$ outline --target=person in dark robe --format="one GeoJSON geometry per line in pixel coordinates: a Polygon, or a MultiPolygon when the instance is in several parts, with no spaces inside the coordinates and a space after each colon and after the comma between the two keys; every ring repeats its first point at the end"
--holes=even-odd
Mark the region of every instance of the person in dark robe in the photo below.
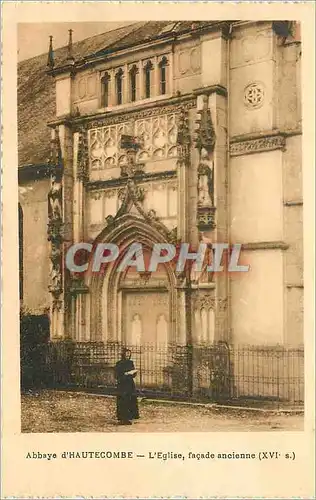
{"type": "Polygon", "coordinates": [[[133,379],[137,376],[137,371],[131,358],[131,351],[125,348],[122,352],[121,360],[116,363],[115,368],[115,373],[117,381],[117,419],[121,425],[131,425],[133,420],[139,418],[139,414],[135,383],[133,379]]]}

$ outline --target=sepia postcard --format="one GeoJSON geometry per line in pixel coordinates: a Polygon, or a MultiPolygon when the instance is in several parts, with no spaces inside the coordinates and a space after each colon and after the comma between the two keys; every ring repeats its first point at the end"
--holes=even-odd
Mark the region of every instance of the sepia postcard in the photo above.
{"type": "Polygon", "coordinates": [[[208,2],[3,2],[2,117],[2,360],[2,443],[1,498],[315,498],[314,482],[315,352],[314,332],[315,2],[208,2]]]}

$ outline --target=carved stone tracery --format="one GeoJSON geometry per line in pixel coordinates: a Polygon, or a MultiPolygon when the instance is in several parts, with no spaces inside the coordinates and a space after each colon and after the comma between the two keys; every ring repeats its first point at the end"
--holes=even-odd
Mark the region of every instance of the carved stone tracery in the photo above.
{"type": "Polygon", "coordinates": [[[180,165],[183,164],[189,166],[190,164],[190,159],[191,139],[189,126],[189,122],[188,111],[183,108],[179,114],[178,123],[177,139],[179,163],[180,165]]]}
{"type": "Polygon", "coordinates": [[[78,180],[82,180],[85,183],[88,179],[88,166],[89,161],[88,150],[88,143],[87,132],[88,131],[84,130],[79,133],[78,145],[77,166],[77,176],[78,180]]]}
{"type": "Polygon", "coordinates": [[[176,115],[170,114],[148,117],[134,121],[128,121],[103,127],[98,125],[98,128],[89,130],[89,157],[91,169],[100,170],[120,166],[126,176],[132,162],[136,171],[143,171],[143,162],[162,159],[173,158],[177,156],[176,138],[177,136],[176,115]],[[138,138],[140,142],[140,147],[136,150],[127,152],[121,149],[121,139],[125,136],[134,136],[138,138]]]}

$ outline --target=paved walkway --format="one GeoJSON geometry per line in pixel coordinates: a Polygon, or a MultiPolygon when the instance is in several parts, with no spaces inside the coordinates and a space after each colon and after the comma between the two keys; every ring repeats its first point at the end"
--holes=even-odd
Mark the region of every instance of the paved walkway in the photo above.
{"type": "Polygon", "coordinates": [[[166,432],[231,431],[244,431],[303,430],[303,415],[291,414],[279,414],[268,412],[233,409],[223,409],[174,403],[166,403],[146,401],[140,401],[139,405],[141,418],[131,426],[118,426],[115,417],[115,398],[80,393],[51,391],[45,391],[38,393],[22,394],[22,432],[166,432]]]}

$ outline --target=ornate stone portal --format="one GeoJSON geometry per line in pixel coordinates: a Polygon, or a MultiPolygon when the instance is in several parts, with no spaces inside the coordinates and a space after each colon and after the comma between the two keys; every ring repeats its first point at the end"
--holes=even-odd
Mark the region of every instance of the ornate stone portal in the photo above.
{"type": "MultiPolygon", "coordinates": [[[[145,150],[151,150],[145,132],[137,136],[126,133],[127,128],[115,123],[115,149],[109,150],[108,134],[114,125],[92,129],[89,123],[79,130],[74,141],[74,202],[77,212],[73,227],[74,241],[80,241],[85,238],[87,223],[84,213],[87,208],[85,201],[92,184],[89,180],[91,171],[95,169],[97,161],[99,168],[117,168],[119,176],[115,181],[115,187],[106,187],[99,189],[99,210],[103,211],[103,218],[100,222],[100,232],[93,243],[108,242],[117,244],[120,249],[120,260],[124,256],[129,245],[137,241],[150,251],[155,243],[168,243],[191,242],[188,229],[189,179],[192,174],[192,145],[190,127],[190,107],[185,103],[177,113],[151,117],[151,141],[164,152],[160,161],[168,161],[168,151],[175,146],[176,170],[177,181],[167,178],[160,165],[154,181],[165,188],[170,182],[176,185],[178,199],[174,219],[174,226],[167,226],[148,201],[153,195],[147,187],[153,182],[145,171],[146,159],[142,162],[145,150]],[[117,207],[114,212],[105,214],[104,201],[111,190],[116,192],[117,207]],[[155,121],[163,125],[159,133],[153,129],[155,121]],[[113,161],[107,161],[111,152],[113,161]]],[[[147,272],[137,275],[132,282],[116,271],[117,262],[109,265],[97,275],[87,273],[85,277],[64,280],[66,296],[71,298],[71,336],[77,340],[124,340],[130,342],[172,342],[187,343],[197,337],[194,331],[202,324],[205,331],[210,328],[210,341],[215,337],[215,309],[207,310],[207,323],[204,308],[200,310],[199,322],[191,304],[192,294],[199,294],[199,289],[210,286],[210,277],[192,275],[190,266],[183,272],[177,273],[174,263],[165,265],[163,278],[147,272]],[[149,297],[138,308],[130,305],[134,294],[138,297],[149,297]],[[163,307],[158,305],[163,297],[165,302],[163,307]]],[[[208,104],[208,96],[204,96],[195,144],[199,154],[197,173],[197,217],[199,230],[210,230],[215,228],[214,171],[215,134],[208,104]]],[[[60,255],[55,245],[52,249],[52,259],[60,255]]],[[[51,202],[52,209],[57,215],[60,211],[54,205],[53,196],[51,202]]],[[[213,290],[208,292],[214,297],[215,284],[211,283],[213,290]]],[[[92,204],[94,188],[88,195],[92,204]]],[[[133,130],[143,130],[136,123],[133,130]]],[[[59,270],[56,263],[54,270],[59,270]]],[[[194,251],[194,244],[190,251],[194,251]]]]}

